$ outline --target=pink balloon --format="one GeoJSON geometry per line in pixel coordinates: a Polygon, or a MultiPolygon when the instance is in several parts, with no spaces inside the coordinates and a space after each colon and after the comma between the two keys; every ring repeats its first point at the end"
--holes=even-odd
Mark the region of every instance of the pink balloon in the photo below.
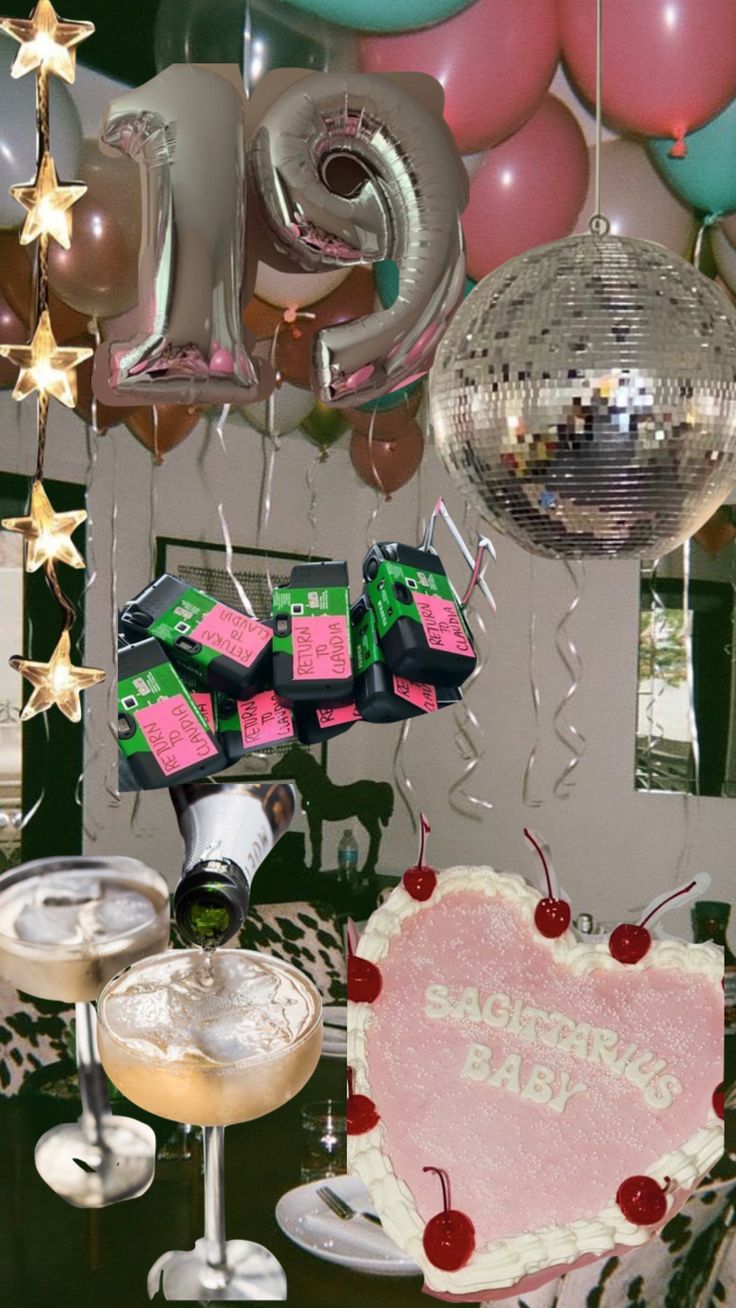
{"type": "MultiPolygon", "coordinates": [[[[645,135],[675,138],[675,154],[684,154],[683,136],[715,115],[736,95],[736,5],[733,0],[616,0],[603,6],[603,107],[606,118],[619,129],[645,135]]],[[[592,0],[559,0],[563,54],[574,79],[591,103],[595,98],[596,6],[592,0]]]]}
{"type": "Polygon", "coordinates": [[[588,153],[584,137],[574,115],[556,98],[548,95],[530,120],[514,135],[487,153],[471,180],[469,203],[462,217],[467,246],[467,273],[477,281],[510,258],[536,246],[568,235],[573,229],[585,197],[588,178],[588,153]]]}
{"type": "Polygon", "coordinates": [[[408,71],[423,72],[436,78],[445,90],[445,117],[462,152],[467,153],[487,148],[513,133],[535,110],[550,83],[560,55],[556,0],[476,0],[475,4],[448,21],[414,32],[363,38],[359,48],[360,67],[367,71],[385,73],[408,71]]]}

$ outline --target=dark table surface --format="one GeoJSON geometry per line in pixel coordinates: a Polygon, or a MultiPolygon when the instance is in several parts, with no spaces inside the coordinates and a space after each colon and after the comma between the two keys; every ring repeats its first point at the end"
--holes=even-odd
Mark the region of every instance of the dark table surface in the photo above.
{"type": "MultiPolygon", "coordinates": [[[[201,1148],[195,1135],[187,1158],[187,1145],[171,1123],[147,1116],[119,1099],[114,1110],[147,1120],[158,1136],[159,1158],[152,1188],[138,1199],[93,1212],[72,1208],[53,1194],[38,1177],[33,1162],[35,1140],[46,1130],[77,1115],[77,1104],[39,1094],[0,1100],[0,1284],[6,1308],[45,1308],[68,1304],[78,1308],[143,1308],[147,1304],[146,1277],[149,1267],[164,1250],[190,1248],[203,1230],[201,1148]]],[[[256,1121],[226,1129],[226,1234],[231,1238],[250,1238],[265,1244],[282,1262],[288,1279],[288,1303],[299,1308],[377,1308],[428,1308],[420,1278],[378,1278],[349,1271],[303,1252],[280,1232],[273,1214],[278,1198],[299,1183],[303,1144],[299,1110],[313,1100],[345,1097],[344,1064],[322,1059],[310,1082],[294,1100],[273,1114],[256,1121]]]]}

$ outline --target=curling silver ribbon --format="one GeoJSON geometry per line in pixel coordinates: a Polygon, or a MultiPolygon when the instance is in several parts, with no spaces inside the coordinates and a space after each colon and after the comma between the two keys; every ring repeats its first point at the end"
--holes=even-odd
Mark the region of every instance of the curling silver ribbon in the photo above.
{"type": "Polygon", "coordinates": [[[321,455],[317,454],[308,466],[305,476],[305,484],[310,496],[306,517],[310,527],[310,536],[308,556],[311,560],[313,555],[317,531],[317,519],[316,510],[318,495],[315,479],[316,466],[321,462],[321,455]]]}
{"type": "Polygon", "coordinates": [[[368,446],[371,469],[374,479],[377,484],[375,492],[375,500],[374,507],[369,517],[366,527],[366,538],[369,544],[373,544],[376,540],[375,527],[382,507],[386,499],[385,489],[379,472],[374,460],[374,429],[377,411],[373,410],[370,417],[368,433],[368,446]]]}
{"type": "Polygon", "coordinates": [[[701,221],[698,229],[693,249],[692,262],[695,268],[700,270],[701,266],[702,254],[705,235],[709,228],[719,223],[722,216],[720,213],[714,213],[705,216],[701,221]]]}
{"type": "Polygon", "coordinates": [[[412,720],[408,719],[401,723],[392,762],[392,773],[398,794],[407,811],[413,831],[417,831],[416,807],[414,799],[415,788],[405,764],[406,745],[411,726],[412,720]]]}
{"type": "Polygon", "coordinates": [[[585,574],[584,562],[565,559],[564,564],[574,586],[574,594],[571,602],[556,628],[556,648],[570,676],[570,683],[553,717],[553,726],[558,739],[568,750],[571,757],[555,781],[553,788],[554,795],[559,798],[567,798],[574,783],[573,776],[588,743],[581,731],[570,721],[564,722],[564,715],[577,691],[583,669],[582,659],[573,640],[568,633],[568,625],[580,604],[585,574]]]}
{"type": "Polygon", "coordinates": [[[121,802],[121,795],[117,782],[117,772],[119,759],[118,736],[117,656],[118,650],[118,603],[117,580],[118,524],[118,506],[116,490],[117,476],[117,445],[113,440],[110,444],[112,461],[112,509],[111,532],[110,615],[111,665],[116,671],[114,676],[109,679],[107,694],[107,725],[109,733],[115,743],[112,767],[114,775],[114,785],[111,781],[109,766],[106,771],[104,783],[109,799],[109,806],[118,806],[121,802]]]}
{"type": "Polygon", "coordinates": [[[264,548],[265,554],[266,577],[269,591],[273,592],[274,587],[271,569],[271,559],[268,546],[268,532],[271,514],[273,485],[276,457],[280,447],[279,437],[264,435],[262,439],[263,465],[257,535],[257,543],[264,548]]]}
{"type": "MultiPolygon", "coordinates": [[[[19,833],[23,831],[31,822],[43,804],[46,794],[46,786],[44,782],[38,795],[29,808],[22,815],[17,827],[19,833]]],[[[33,620],[28,618],[28,658],[33,658],[34,632],[33,620]]],[[[46,740],[46,746],[50,741],[50,731],[47,713],[41,714],[46,740]]]]}
{"type": "MultiPolygon", "coordinates": [[[[255,619],[256,615],[251,600],[234,571],[233,564],[234,556],[232,542],[228,523],[224,507],[224,502],[220,501],[217,505],[217,510],[225,551],[226,572],[234,588],[243,609],[250,618],[255,619]]],[[[229,415],[231,405],[227,402],[222,408],[215,427],[222,453],[227,457],[227,448],[224,435],[224,426],[229,415]]]]}
{"type": "Polygon", "coordinates": [[[658,686],[660,666],[659,655],[659,628],[661,619],[666,616],[666,609],[658,589],[658,570],[661,559],[656,559],[652,565],[649,580],[651,598],[650,603],[647,646],[648,660],[648,674],[650,682],[650,692],[645,711],[647,726],[647,736],[645,762],[648,791],[654,789],[656,749],[664,734],[663,729],[658,721],[657,712],[658,704],[664,692],[664,683],[658,686]]]}
{"type": "Polygon", "coordinates": [[[528,635],[528,679],[534,719],[534,737],[525,766],[522,783],[522,801],[526,807],[541,807],[542,799],[531,797],[531,777],[535,765],[540,739],[540,720],[541,694],[536,672],[536,626],[537,616],[536,609],[534,556],[529,554],[529,571],[530,601],[528,635]]]}
{"type": "Polygon", "coordinates": [[[480,820],[494,807],[492,802],[473,793],[467,789],[467,784],[480,765],[486,753],[480,721],[466,699],[485,667],[487,657],[485,653],[487,630],[481,613],[476,610],[471,614],[466,614],[470,626],[473,617],[477,629],[476,644],[477,660],[475,669],[464,685],[462,707],[454,710],[455,723],[457,728],[454,741],[466,765],[462,773],[451,786],[448,793],[449,803],[454,810],[462,815],[480,820]]]}
{"type": "MultiPolygon", "coordinates": [[[[683,627],[685,655],[688,720],[694,777],[693,782],[694,795],[698,797],[700,793],[700,757],[699,738],[694,696],[694,674],[692,628],[692,613],[690,607],[691,557],[692,542],[689,538],[682,546],[683,568],[683,627]]],[[[692,816],[692,795],[687,784],[683,798],[683,818],[684,828],[682,845],[675,870],[675,880],[680,880],[690,862],[694,839],[692,816]]],[[[697,818],[700,814],[700,805],[695,805],[697,818]]]]}
{"type": "MultiPolygon", "coordinates": [[[[92,749],[88,751],[90,740],[90,716],[85,712],[83,724],[83,757],[82,768],[76,782],[74,796],[75,803],[82,812],[82,823],[85,836],[95,840],[100,830],[96,823],[92,822],[84,811],[82,790],[85,775],[99,754],[102,746],[98,739],[92,749]]],[[[96,420],[96,402],[93,396],[92,409],[92,426],[85,424],[85,432],[88,460],[85,480],[87,504],[95,482],[98,458],[98,443],[92,440],[92,431],[97,435],[96,420]]],[[[85,604],[89,593],[97,578],[97,570],[95,563],[94,519],[88,508],[87,523],[87,579],[83,588],[82,594],[85,604]]],[[[97,329],[96,338],[99,344],[99,330],[97,329]]]]}

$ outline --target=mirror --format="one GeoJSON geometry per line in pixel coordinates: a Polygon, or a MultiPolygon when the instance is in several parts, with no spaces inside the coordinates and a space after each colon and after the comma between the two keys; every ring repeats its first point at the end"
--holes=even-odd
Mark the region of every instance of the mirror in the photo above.
{"type": "Polygon", "coordinates": [[[736,583],[736,503],[723,505],[688,543],[641,571],[635,788],[728,797],[736,795],[736,670],[734,630],[734,587],[736,583]],[[688,639],[692,664],[692,696],[688,684],[688,639]]]}

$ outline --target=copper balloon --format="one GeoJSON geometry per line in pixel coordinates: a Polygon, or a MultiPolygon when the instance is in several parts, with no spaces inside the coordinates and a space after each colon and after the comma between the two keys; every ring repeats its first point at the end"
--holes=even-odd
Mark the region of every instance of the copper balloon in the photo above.
{"type": "MultiPolygon", "coordinates": [[[[16,344],[25,342],[28,334],[26,325],[13,309],[0,290],[0,344],[16,344]]],[[[18,376],[18,369],[5,359],[0,359],[0,386],[7,386],[14,385],[18,376]]]]}
{"type": "Polygon", "coordinates": [[[358,409],[342,410],[350,425],[354,430],[366,434],[372,434],[375,441],[389,441],[398,439],[408,431],[411,432],[416,427],[415,416],[421,404],[423,391],[421,387],[405,397],[404,402],[392,409],[370,411],[358,409]]]}
{"type": "Polygon", "coordinates": [[[67,251],[51,241],[49,252],[49,274],[51,287],[66,301],[89,318],[107,318],[124,312],[136,303],[138,284],[138,252],[141,228],[141,203],[137,169],[130,159],[103,155],[96,141],[87,141],[83,143],[78,177],[89,189],[74,207],[71,247],[67,251]]]}
{"type": "Polygon", "coordinates": [[[363,317],[372,312],[375,301],[375,287],[372,269],[359,266],[332,292],[323,299],[312,305],[305,311],[314,314],[314,318],[297,317],[291,322],[284,318],[284,311],[254,297],[244,312],[244,324],[255,333],[257,340],[272,337],[277,325],[281,323],[276,352],[276,365],[286,380],[306,388],[310,387],[310,370],[313,345],[316,334],[325,328],[363,317]]]}
{"type": "Polygon", "coordinates": [[[196,426],[202,414],[200,409],[184,405],[164,404],[156,406],[157,420],[157,432],[154,420],[154,411],[153,407],[126,408],[120,410],[127,427],[140,443],[153,454],[157,464],[161,464],[165,455],[186,439],[196,426]]]}
{"type": "MultiPolygon", "coordinates": [[[[35,298],[33,265],[31,259],[35,246],[20,247],[17,231],[0,230],[0,289],[9,307],[25,325],[21,330],[24,334],[17,340],[24,341],[28,339],[28,326],[33,315],[35,298]]],[[[65,343],[83,334],[87,328],[88,315],[80,314],[51,293],[49,297],[49,308],[54,335],[58,343],[65,343]]]]}
{"type": "Polygon", "coordinates": [[[373,441],[364,433],[353,431],[350,442],[350,456],[352,464],[362,481],[388,498],[412,478],[421,464],[424,444],[421,429],[414,423],[413,430],[405,433],[398,439],[390,441],[373,441]]]}

